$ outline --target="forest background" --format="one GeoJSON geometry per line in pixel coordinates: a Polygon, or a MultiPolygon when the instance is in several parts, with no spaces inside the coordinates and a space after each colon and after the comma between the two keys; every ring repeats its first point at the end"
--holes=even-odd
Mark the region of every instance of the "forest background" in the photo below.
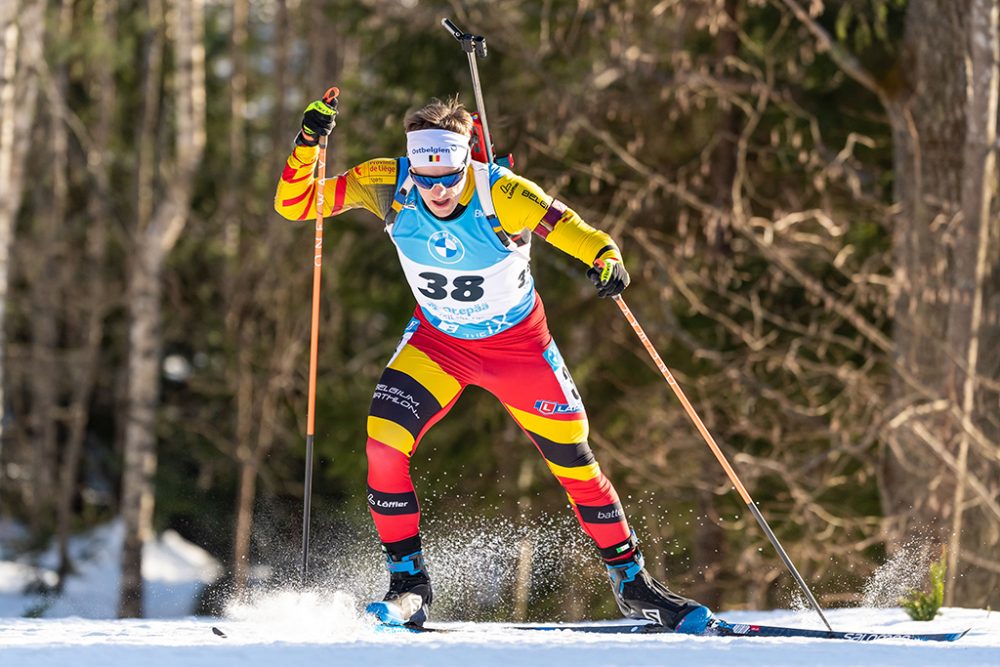
{"type": "MultiPolygon", "coordinates": [[[[514,152],[517,169],[618,239],[634,281],[624,296],[824,605],[855,604],[866,579],[886,560],[906,549],[948,556],[947,604],[974,606],[1000,604],[1000,235],[997,189],[998,0],[524,0],[429,2],[414,0],[5,0],[0,6],[0,383],[3,404],[0,514],[29,526],[28,554],[55,539],[64,546],[59,575],[72,576],[68,535],[120,515],[126,524],[120,615],[142,615],[141,539],[172,527],[228,564],[216,596],[239,595],[272,567],[272,582],[296,580],[301,530],[313,225],[282,220],[273,210],[273,191],[305,106],[334,82],[342,89],[338,126],[331,137],[330,174],[403,150],[402,118],[408,110],[456,93],[473,106],[466,56],[438,23],[443,16],[488,39],[489,57],[478,62],[497,150],[514,152]]],[[[592,448],[622,495],[653,572],[718,609],[795,604],[793,582],[613,303],[597,299],[581,264],[537,242],[532,266],[556,338],[589,409],[592,448]]],[[[423,442],[414,464],[434,573],[468,570],[466,586],[494,591],[454,614],[490,618],[570,618],[614,613],[603,574],[541,458],[488,393],[472,389],[423,442]]],[[[378,555],[364,496],[365,417],[373,387],[414,306],[379,220],[351,211],[327,223],[323,281],[312,552],[316,579],[335,587],[341,561],[378,555]]]]}

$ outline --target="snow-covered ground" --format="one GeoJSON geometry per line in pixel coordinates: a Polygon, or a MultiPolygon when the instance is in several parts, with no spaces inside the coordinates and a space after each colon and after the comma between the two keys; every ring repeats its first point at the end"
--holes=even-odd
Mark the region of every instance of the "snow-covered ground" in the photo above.
{"type": "MultiPolygon", "coordinates": [[[[945,644],[892,640],[863,643],[829,640],[710,638],[674,636],[613,636],[558,632],[523,632],[492,624],[444,625],[468,631],[420,635],[375,633],[356,614],[350,601],[317,604],[314,600],[289,595],[221,619],[106,621],[77,619],[9,619],[0,622],[0,664],[4,667],[92,667],[115,665],[134,667],[170,667],[201,665],[219,667],[361,666],[366,667],[513,667],[524,665],[587,667],[697,666],[702,667],[843,667],[853,665],[892,667],[997,667],[1000,663],[1000,616],[977,610],[949,609],[933,623],[912,623],[899,610],[833,610],[828,616],[837,629],[947,631],[972,627],[972,631],[957,643],[945,644]],[[212,626],[222,629],[225,639],[212,633],[212,626]]],[[[816,626],[805,612],[741,612],[724,614],[730,620],[816,626]]]]}
{"type": "MultiPolygon", "coordinates": [[[[946,609],[933,623],[914,623],[898,608],[829,609],[828,616],[835,629],[874,632],[952,632],[972,628],[967,636],[953,644],[890,640],[862,643],[829,640],[720,638],[659,635],[604,635],[563,632],[526,632],[491,623],[442,623],[437,626],[458,631],[423,635],[377,633],[359,613],[361,602],[348,593],[260,593],[253,602],[230,607],[224,618],[190,618],[195,598],[220,570],[218,564],[200,548],[169,532],[144,546],[148,620],[113,620],[117,594],[121,525],[111,524],[74,539],[71,546],[79,572],[69,580],[64,596],[50,600],[23,591],[31,579],[52,580],[55,557],[51,550],[34,563],[18,560],[0,560],[0,667],[174,667],[196,665],[219,667],[322,667],[359,666],[510,667],[541,664],[547,667],[640,666],[719,667],[843,667],[853,665],[900,667],[1000,667],[1000,615],[982,610],[946,609]],[[24,618],[33,613],[44,618],[24,618]]],[[[731,621],[820,629],[820,619],[808,611],[721,612],[720,616],[731,621]]],[[[0,543],[12,534],[11,526],[0,526],[0,543]]],[[[893,568],[882,573],[889,579],[900,579],[893,568]]],[[[0,559],[14,557],[0,544],[0,559]]]]}

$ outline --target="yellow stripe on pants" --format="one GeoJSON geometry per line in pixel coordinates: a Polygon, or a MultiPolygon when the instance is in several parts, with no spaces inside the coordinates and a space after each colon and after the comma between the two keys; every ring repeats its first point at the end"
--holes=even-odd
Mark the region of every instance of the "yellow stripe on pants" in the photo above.
{"type": "Polygon", "coordinates": [[[427,355],[411,345],[407,344],[391,362],[389,368],[407,374],[427,389],[438,401],[441,406],[446,406],[462,390],[459,382],[445,371],[427,355]]]}
{"type": "Polygon", "coordinates": [[[367,420],[367,428],[368,436],[373,439],[401,452],[407,456],[411,455],[415,441],[413,435],[403,427],[391,421],[379,417],[369,416],[367,420]]]}
{"type": "Polygon", "coordinates": [[[589,433],[589,423],[587,419],[571,420],[558,420],[532,414],[505,404],[518,423],[526,430],[553,442],[563,444],[572,444],[581,443],[587,440],[589,433]]]}

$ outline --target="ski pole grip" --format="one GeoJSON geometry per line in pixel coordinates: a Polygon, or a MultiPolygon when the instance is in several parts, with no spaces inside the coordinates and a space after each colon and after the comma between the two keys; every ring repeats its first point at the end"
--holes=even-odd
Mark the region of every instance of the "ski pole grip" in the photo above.
{"type": "Polygon", "coordinates": [[[481,57],[486,57],[486,52],[485,37],[466,33],[448,18],[443,18],[440,23],[451,33],[454,38],[460,42],[464,52],[471,54],[474,52],[481,57]]]}

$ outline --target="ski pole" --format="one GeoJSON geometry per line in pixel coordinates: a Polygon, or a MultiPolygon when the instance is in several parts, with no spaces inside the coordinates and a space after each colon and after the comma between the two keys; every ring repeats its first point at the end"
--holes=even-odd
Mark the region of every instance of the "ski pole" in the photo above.
{"type": "MultiPolygon", "coordinates": [[[[323,209],[325,202],[327,136],[320,136],[318,145],[316,210],[313,261],[313,279],[309,369],[305,475],[304,485],[302,545],[301,583],[304,588],[307,583],[309,542],[314,449],[316,384],[317,380],[320,303],[323,235],[323,209]]],[[[323,101],[331,105],[340,92],[336,86],[331,86],[324,94],[323,101]]]]}
{"type": "Polygon", "coordinates": [[[494,158],[489,129],[479,76],[476,55],[483,58],[487,57],[487,50],[485,37],[466,33],[460,29],[449,18],[442,18],[441,23],[460,43],[468,58],[473,84],[473,89],[476,100],[477,108],[483,127],[487,156],[490,163],[494,163],[494,158]]]}
{"type": "Polygon", "coordinates": [[[804,580],[801,576],[727,459],[656,350],[636,318],[620,295],[615,295],[613,299],[635,332],[666,381],[680,401],[686,412],[719,462],[758,523],[812,606],[819,615],[828,630],[833,631],[820,606],[804,580]]]}

